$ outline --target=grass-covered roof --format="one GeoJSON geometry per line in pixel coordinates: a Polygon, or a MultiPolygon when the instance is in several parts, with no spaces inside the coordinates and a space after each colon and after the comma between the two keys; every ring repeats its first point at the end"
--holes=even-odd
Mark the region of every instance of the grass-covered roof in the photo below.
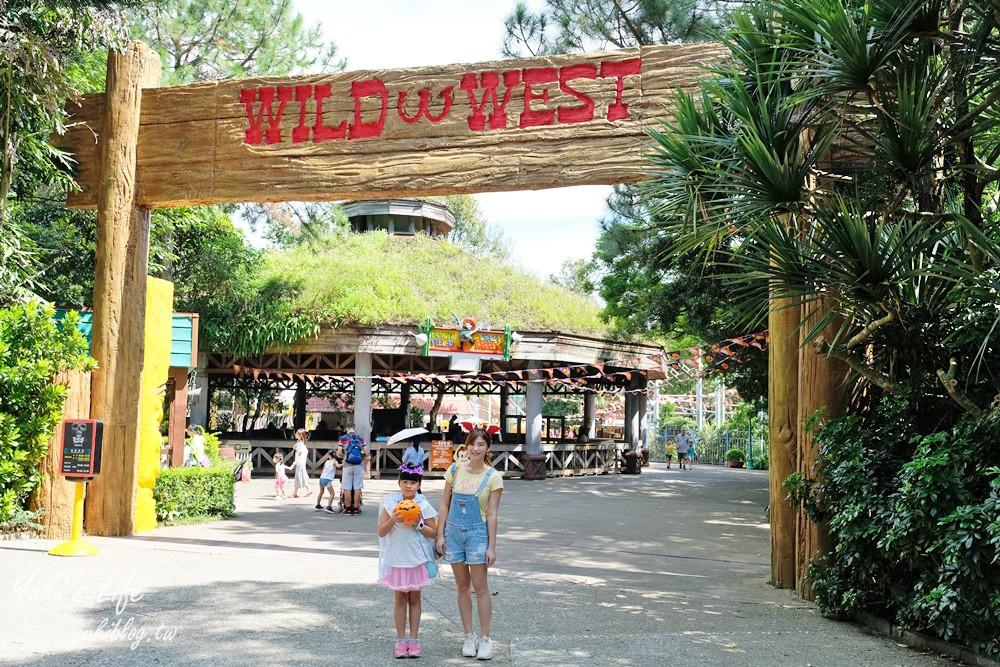
{"type": "Polygon", "coordinates": [[[351,235],[322,250],[304,247],[268,253],[261,277],[266,281],[282,281],[297,289],[290,305],[325,327],[376,326],[390,324],[417,324],[430,315],[438,325],[452,321],[451,312],[496,326],[508,325],[524,331],[555,331],[601,336],[608,330],[599,317],[600,306],[590,299],[493,260],[481,258],[443,241],[420,235],[412,237],[389,236],[382,231],[351,235]]]}

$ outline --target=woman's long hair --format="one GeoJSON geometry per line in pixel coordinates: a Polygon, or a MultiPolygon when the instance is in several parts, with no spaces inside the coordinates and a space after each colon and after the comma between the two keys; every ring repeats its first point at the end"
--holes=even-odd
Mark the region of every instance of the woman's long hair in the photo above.
{"type": "Polygon", "coordinates": [[[474,428],[468,435],[465,442],[465,446],[468,448],[476,438],[482,438],[487,446],[487,450],[484,459],[487,466],[491,466],[493,458],[492,449],[492,440],[490,434],[485,430],[481,428],[474,428]]]}

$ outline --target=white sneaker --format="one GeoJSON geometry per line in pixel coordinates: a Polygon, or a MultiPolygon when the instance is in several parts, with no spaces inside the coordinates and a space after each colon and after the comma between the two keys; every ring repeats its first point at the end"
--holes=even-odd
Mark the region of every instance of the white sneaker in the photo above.
{"type": "Polygon", "coordinates": [[[490,660],[493,654],[492,649],[492,643],[491,638],[487,636],[480,637],[478,652],[476,656],[478,660],[490,660]]]}
{"type": "Polygon", "coordinates": [[[462,651],[462,655],[466,657],[477,657],[477,645],[478,647],[477,636],[473,633],[466,635],[462,651]]]}

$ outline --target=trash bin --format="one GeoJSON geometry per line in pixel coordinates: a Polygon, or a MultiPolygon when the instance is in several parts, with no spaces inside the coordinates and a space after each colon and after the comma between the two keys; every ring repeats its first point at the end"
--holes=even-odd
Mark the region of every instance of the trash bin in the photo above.
{"type": "Polygon", "coordinates": [[[633,474],[637,475],[641,473],[641,468],[639,454],[633,451],[628,451],[623,454],[625,464],[624,467],[623,474],[633,474]]]}

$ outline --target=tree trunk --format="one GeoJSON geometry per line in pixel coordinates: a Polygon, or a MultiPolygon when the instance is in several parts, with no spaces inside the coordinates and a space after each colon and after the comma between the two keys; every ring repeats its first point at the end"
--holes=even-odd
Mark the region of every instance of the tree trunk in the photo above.
{"type": "Polygon", "coordinates": [[[432,433],[436,431],[436,426],[438,413],[442,405],[445,394],[446,387],[442,385],[431,408],[429,415],[429,429],[432,433]]]}
{"type": "Polygon", "coordinates": [[[86,528],[93,535],[128,535],[134,533],[137,488],[141,386],[144,352],[146,293],[149,239],[149,209],[135,205],[136,161],[142,88],[158,85],[160,73],[159,57],[142,44],[132,43],[122,52],[109,53],[105,100],[104,122],[100,138],[100,172],[92,352],[100,367],[93,373],[91,416],[104,422],[102,473],[89,485],[86,506],[86,528]]]}

